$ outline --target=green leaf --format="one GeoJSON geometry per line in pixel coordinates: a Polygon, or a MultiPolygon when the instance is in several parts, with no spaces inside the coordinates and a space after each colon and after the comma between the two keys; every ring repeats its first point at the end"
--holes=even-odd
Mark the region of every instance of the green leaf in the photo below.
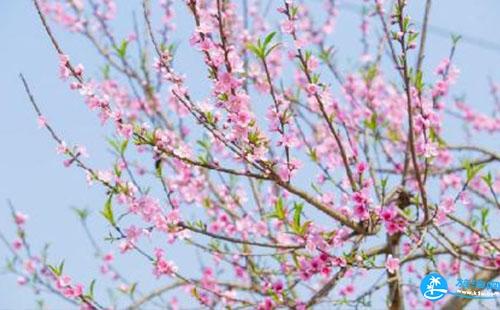
{"type": "Polygon", "coordinates": [[[275,44],[269,48],[268,47],[271,42],[276,34],[276,32],[272,32],[265,37],[263,43],[261,39],[257,39],[257,44],[248,43],[247,47],[251,52],[255,54],[256,57],[262,60],[264,60],[275,48],[279,46],[279,43],[275,44]]]}
{"type": "Polygon", "coordinates": [[[161,163],[162,164],[161,160],[156,160],[155,163],[155,168],[156,176],[157,176],[161,178],[162,176],[162,167],[161,163]]]}
{"type": "Polygon", "coordinates": [[[5,268],[6,270],[11,272],[15,272],[15,268],[14,267],[16,260],[16,258],[11,258],[13,259],[6,259],[6,264],[5,268]]]}
{"type": "Polygon", "coordinates": [[[119,153],[120,147],[119,142],[116,140],[110,138],[106,138],[107,141],[112,148],[112,149],[118,153],[119,153]]]}
{"type": "Polygon", "coordinates": [[[317,151],[315,149],[311,149],[309,152],[309,154],[308,154],[312,161],[317,162],[318,162],[318,160],[317,151]]]}
{"type": "Polygon", "coordinates": [[[309,225],[313,222],[308,220],[309,221],[305,221],[302,225],[300,229],[300,235],[304,235],[307,232],[309,225]]]}
{"type": "Polygon", "coordinates": [[[63,260],[59,265],[58,270],[59,270],[59,274],[60,276],[63,272],[65,261],[63,260]]]}
{"type": "Polygon", "coordinates": [[[120,148],[120,154],[123,156],[125,152],[128,145],[128,140],[125,140],[121,143],[120,148]]]}
{"type": "Polygon", "coordinates": [[[470,222],[470,225],[475,228],[477,224],[478,220],[476,216],[474,216],[470,222]]]}
{"type": "Polygon", "coordinates": [[[121,172],[120,168],[118,164],[115,164],[114,167],[114,173],[119,177],[121,177],[121,172]]]}
{"type": "Polygon", "coordinates": [[[486,184],[490,187],[494,186],[493,185],[493,178],[491,172],[487,172],[489,173],[483,176],[482,177],[482,178],[486,184]]]}
{"type": "Polygon", "coordinates": [[[460,35],[453,34],[452,33],[451,38],[453,45],[455,45],[461,40],[462,36],[460,35]]]}
{"type": "Polygon", "coordinates": [[[365,120],[366,126],[374,132],[376,132],[375,131],[377,127],[377,115],[376,113],[372,113],[370,118],[369,120],[365,120]]]}
{"type": "Polygon", "coordinates": [[[255,56],[259,58],[263,58],[263,54],[262,54],[260,49],[258,48],[260,47],[258,47],[253,44],[248,44],[247,47],[254,55],[255,53],[255,56]]]}
{"type": "Polygon", "coordinates": [[[319,59],[326,63],[328,63],[330,61],[331,55],[333,49],[331,47],[327,49],[322,49],[318,55],[319,59]]]}
{"type": "Polygon", "coordinates": [[[215,124],[215,119],[213,114],[211,113],[213,112],[206,112],[205,115],[207,123],[213,125],[215,124]]]}
{"type": "Polygon", "coordinates": [[[420,33],[414,32],[412,33],[410,33],[408,39],[408,44],[409,44],[416,40],[419,34],[420,33]]]}
{"type": "Polygon", "coordinates": [[[463,164],[466,171],[466,181],[469,182],[470,182],[485,165],[483,164],[475,165],[470,162],[471,161],[466,160],[463,164]]]}
{"type": "Polygon", "coordinates": [[[37,300],[36,301],[37,307],[39,308],[36,308],[41,310],[46,309],[44,301],[45,300],[39,299],[37,300]]]}
{"type": "Polygon", "coordinates": [[[422,71],[418,70],[416,74],[414,83],[417,90],[421,92],[422,91],[424,86],[423,79],[423,75],[422,71]]]}
{"type": "Polygon", "coordinates": [[[319,74],[313,74],[311,77],[311,82],[314,84],[319,84],[320,77],[319,74]]]}
{"type": "Polygon", "coordinates": [[[219,95],[218,98],[220,100],[225,102],[229,100],[229,96],[225,93],[223,93],[219,95]]]}
{"type": "Polygon", "coordinates": [[[210,149],[210,142],[207,140],[197,140],[197,144],[203,148],[201,149],[208,150],[210,149]]]}
{"type": "Polygon", "coordinates": [[[376,64],[373,64],[366,70],[364,74],[364,78],[366,82],[372,82],[377,75],[378,73],[378,68],[376,64]]]}
{"type": "Polygon", "coordinates": [[[281,44],[279,43],[277,43],[275,44],[265,52],[264,56],[266,57],[276,48],[281,44]]]}
{"type": "Polygon", "coordinates": [[[87,294],[92,300],[94,297],[94,289],[96,281],[97,280],[93,279],[90,284],[89,289],[87,294]]]}
{"type": "Polygon", "coordinates": [[[51,265],[48,265],[49,269],[57,276],[60,276],[58,269],[51,265]]]}
{"type": "Polygon", "coordinates": [[[482,208],[481,211],[481,226],[486,230],[488,225],[487,224],[487,218],[489,213],[489,209],[487,208],[482,208]]]}
{"type": "Polygon", "coordinates": [[[436,134],[435,130],[431,127],[429,131],[429,136],[431,141],[434,142],[438,141],[437,142],[440,147],[444,147],[446,146],[446,142],[441,138],[440,138],[438,134],[436,134]]]}
{"type": "Polygon", "coordinates": [[[101,213],[108,221],[111,225],[115,226],[116,224],[112,208],[112,195],[110,195],[105,203],[103,211],[101,211],[101,213]]]}
{"type": "Polygon", "coordinates": [[[84,208],[80,209],[76,208],[72,208],[73,210],[78,216],[81,221],[85,221],[88,217],[90,213],[89,210],[84,208]]]}
{"type": "Polygon", "coordinates": [[[205,197],[202,202],[203,206],[208,209],[212,208],[212,205],[210,199],[207,197],[205,197]]]}
{"type": "Polygon", "coordinates": [[[137,287],[137,283],[133,283],[130,289],[130,295],[133,296],[135,292],[137,287]]]}
{"type": "Polygon", "coordinates": [[[386,176],[383,178],[382,178],[380,182],[381,182],[381,186],[384,193],[386,190],[388,181],[388,177],[386,176]]]}
{"type": "Polygon", "coordinates": [[[308,62],[309,62],[310,58],[311,60],[312,52],[310,50],[306,50],[304,53],[305,61],[308,62]]]}
{"type": "Polygon", "coordinates": [[[117,47],[115,45],[115,49],[117,53],[120,58],[125,58],[126,53],[128,44],[128,42],[127,40],[123,40],[120,45],[121,46],[117,47]]]}
{"type": "Polygon", "coordinates": [[[199,154],[197,158],[200,163],[206,165],[210,164],[209,163],[209,155],[207,154],[199,154]]]}
{"type": "Polygon", "coordinates": [[[403,32],[407,32],[409,28],[410,24],[410,20],[409,17],[405,17],[403,20],[403,32]]]}
{"type": "Polygon", "coordinates": [[[283,199],[281,197],[276,201],[275,208],[275,213],[278,218],[278,219],[283,220],[285,219],[285,212],[283,199]]]}
{"type": "Polygon", "coordinates": [[[265,37],[263,45],[264,49],[267,47],[267,46],[272,40],[276,34],[276,32],[272,32],[270,33],[265,37]]]}
{"type": "Polygon", "coordinates": [[[295,232],[299,234],[302,234],[301,228],[301,216],[303,208],[304,207],[302,203],[296,203],[294,209],[293,223],[292,228],[294,231],[295,232]]]}
{"type": "Polygon", "coordinates": [[[110,76],[110,66],[111,65],[107,64],[102,68],[102,73],[105,80],[108,80],[110,76]]]}
{"type": "Polygon", "coordinates": [[[429,257],[432,262],[435,262],[435,258],[434,256],[436,248],[433,246],[429,244],[427,244],[426,247],[426,253],[428,257],[429,257]]]}
{"type": "Polygon", "coordinates": [[[62,275],[64,267],[64,259],[57,267],[50,265],[48,265],[49,269],[58,277],[62,275]]]}
{"type": "Polygon", "coordinates": [[[248,139],[251,144],[253,144],[257,145],[259,141],[259,133],[256,131],[252,131],[248,133],[248,139]]]}

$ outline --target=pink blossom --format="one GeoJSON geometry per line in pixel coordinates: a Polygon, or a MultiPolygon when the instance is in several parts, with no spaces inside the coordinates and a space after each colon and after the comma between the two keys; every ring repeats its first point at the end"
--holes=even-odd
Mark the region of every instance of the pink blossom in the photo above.
{"type": "Polygon", "coordinates": [[[108,263],[110,263],[114,260],[114,256],[112,252],[108,252],[110,253],[106,253],[103,257],[103,260],[108,263]]]}
{"type": "Polygon", "coordinates": [[[310,95],[316,95],[318,93],[319,87],[315,84],[309,83],[306,88],[306,92],[310,95]]]}
{"type": "Polygon", "coordinates": [[[23,276],[19,276],[17,279],[17,284],[21,286],[23,286],[27,284],[28,282],[28,278],[27,278],[23,276]]]}
{"type": "Polygon", "coordinates": [[[130,124],[122,124],[118,125],[118,133],[123,137],[127,139],[128,139],[132,136],[133,132],[133,126],[130,124]]]}
{"type": "Polygon", "coordinates": [[[284,285],[282,281],[280,280],[279,280],[275,282],[272,287],[274,292],[277,294],[281,294],[284,288],[284,285]]]}
{"type": "Polygon", "coordinates": [[[360,191],[353,193],[352,200],[353,200],[355,204],[354,209],[354,213],[356,217],[362,220],[368,219],[369,215],[368,209],[369,201],[369,200],[365,193],[361,191],[360,191]]]}
{"type": "Polygon", "coordinates": [[[66,297],[71,298],[75,298],[79,297],[83,295],[83,285],[81,284],[76,284],[78,285],[70,286],[69,285],[61,289],[62,294],[66,297]]]}
{"type": "Polygon", "coordinates": [[[47,119],[42,115],[40,115],[37,120],[38,126],[40,128],[46,127],[47,125],[47,119]]]}
{"type": "Polygon", "coordinates": [[[368,167],[368,166],[365,162],[361,162],[357,164],[356,170],[358,175],[362,175],[366,170],[368,167]]]}
{"type": "Polygon", "coordinates": [[[82,76],[84,71],[84,66],[82,64],[78,64],[74,69],[74,74],[78,76],[82,76]]]}
{"type": "Polygon", "coordinates": [[[261,303],[260,302],[257,308],[259,310],[270,310],[274,309],[274,303],[271,298],[266,297],[261,303]]]}
{"type": "Polygon", "coordinates": [[[155,274],[159,277],[160,275],[164,275],[171,276],[177,271],[177,268],[173,262],[161,259],[157,261],[156,265],[155,274]]]}
{"type": "Polygon", "coordinates": [[[353,294],[355,290],[355,288],[353,284],[349,284],[340,290],[340,295],[343,296],[349,296],[353,294]]]}
{"type": "Polygon", "coordinates": [[[439,206],[440,209],[447,214],[450,213],[454,212],[455,208],[455,204],[453,198],[449,197],[444,198],[439,206]]]}
{"type": "Polygon", "coordinates": [[[400,265],[400,260],[397,258],[393,258],[393,257],[390,253],[387,258],[385,266],[389,273],[393,274],[399,269],[400,265]]]}
{"type": "MultiPolygon", "coordinates": [[[[434,224],[452,241],[479,257],[473,264],[445,253],[435,264],[443,275],[473,274],[481,267],[500,267],[500,255],[490,252],[494,231],[486,232],[482,224],[495,225],[494,215],[484,216],[500,191],[500,172],[490,177],[487,173],[495,170],[494,134],[500,132],[500,88],[497,81],[491,81],[492,110],[464,100],[453,88],[459,73],[448,57],[437,65],[434,79],[424,71],[425,88],[418,89],[419,79],[412,74],[409,86],[396,76],[404,68],[382,65],[395,55],[377,54],[376,33],[370,29],[372,14],[385,13],[383,0],[374,0],[374,11],[362,14],[358,31],[364,48],[347,53],[352,62],[345,63],[332,44],[342,50],[342,42],[331,39],[341,7],[335,0],[309,6],[311,1],[287,1],[278,8],[278,20],[263,15],[262,1],[248,1],[244,19],[239,1],[185,1],[194,26],[185,38],[190,44],[176,44],[187,29],[176,30],[177,0],[161,0],[151,8],[151,29],[157,36],[155,44],[135,31],[115,32],[118,9],[116,0],[93,0],[88,7],[82,0],[39,0],[42,15],[71,31],[81,32],[104,55],[98,67],[86,68],[61,52],[65,44],[60,42],[58,73],[102,125],[102,130],[118,141],[128,141],[127,154],[114,153],[103,157],[107,163],[88,159],[85,147],[59,140],[72,132],[50,130],[66,166],[83,169],[88,183],[102,186],[101,194],[110,199],[117,227],[110,232],[111,246],[121,254],[137,252],[152,259],[151,273],[161,282],[181,280],[181,288],[199,308],[244,308],[248,299],[256,309],[292,308],[306,310],[307,304],[289,294],[289,285],[298,282],[308,290],[299,289],[300,298],[307,301],[340,270],[346,270],[338,284],[339,300],[354,301],[360,283],[377,271],[382,260],[387,280],[399,273],[409,283],[418,282],[423,274],[421,268],[430,261],[422,247],[435,246],[437,251],[448,250],[432,234],[434,224]],[[179,271],[180,262],[173,260],[182,245],[199,249],[201,268],[179,271]],[[280,46],[263,58],[249,56],[263,45],[263,38],[277,30],[282,32],[264,47],[280,46]],[[461,160],[468,158],[486,166],[469,181],[461,160]],[[394,238],[401,253],[378,251],[394,238]],[[402,190],[412,198],[409,206],[402,206],[402,190]],[[478,233],[458,223],[475,221],[478,233]],[[128,43],[126,58],[113,51],[128,43]],[[402,269],[403,257],[419,256],[402,269]],[[409,139],[409,120],[413,119],[413,145],[409,139]],[[422,191],[426,191],[428,211],[423,205],[422,191]],[[148,46],[156,55],[145,57],[148,46]],[[478,149],[479,134],[486,142],[478,149]],[[192,62],[189,67],[182,64],[184,58],[192,62]],[[459,122],[466,132],[459,136],[459,122]],[[241,293],[240,286],[253,288],[241,293]],[[449,220],[452,213],[458,221],[449,220]]],[[[38,294],[40,279],[54,288],[54,292],[80,304],[83,310],[99,305],[85,296],[83,285],[45,265],[28,229],[25,214],[14,212],[16,238],[11,241],[19,285],[30,285],[38,294]]],[[[388,15],[389,39],[395,39],[398,62],[413,61],[416,44],[409,39],[417,28],[411,21],[403,31],[399,22],[408,16],[407,7],[401,7],[401,16],[388,15]],[[401,55],[398,39],[408,49],[401,55]]],[[[115,254],[104,251],[97,258],[101,277],[114,281],[111,286],[129,296],[133,287],[114,271],[115,254]]],[[[408,308],[436,308],[443,304],[424,301],[412,289],[403,291],[408,308]]],[[[164,303],[174,309],[182,307],[175,293],[164,303]]],[[[47,119],[37,110],[39,127],[48,127],[47,119]]],[[[31,150],[29,158],[36,162],[37,150],[31,150]]]]}
{"type": "Polygon", "coordinates": [[[164,258],[164,254],[163,250],[159,249],[155,249],[155,256],[156,258],[154,274],[158,277],[162,276],[163,275],[172,276],[177,272],[178,268],[172,261],[165,260],[164,258]]]}
{"type": "Polygon", "coordinates": [[[168,223],[171,225],[177,225],[180,221],[181,220],[180,215],[180,210],[178,209],[174,209],[168,213],[166,218],[168,223]]]}
{"type": "Polygon", "coordinates": [[[63,140],[56,148],[56,152],[59,154],[64,154],[69,151],[69,150],[65,142],[63,140]]]}
{"type": "Polygon", "coordinates": [[[25,224],[28,218],[28,216],[22,212],[16,211],[14,214],[14,219],[15,223],[19,226],[21,226],[25,224]]]}
{"type": "Polygon", "coordinates": [[[445,60],[444,58],[436,68],[435,71],[436,74],[440,75],[444,75],[446,70],[447,70],[450,64],[450,61],[447,57],[445,60]]]}
{"type": "Polygon", "coordinates": [[[20,239],[19,238],[15,239],[12,243],[12,246],[14,250],[18,251],[19,250],[23,247],[23,241],[20,239]]]}
{"type": "Polygon", "coordinates": [[[281,30],[283,33],[290,34],[294,31],[295,27],[293,21],[288,20],[284,20],[281,24],[281,30]]]}
{"type": "Polygon", "coordinates": [[[67,287],[71,285],[71,281],[72,281],[70,277],[66,275],[62,275],[57,278],[56,283],[57,288],[60,289],[67,287]]]}
{"type": "Polygon", "coordinates": [[[64,79],[65,80],[70,76],[71,72],[69,68],[69,57],[66,55],[62,54],[60,55],[59,56],[59,66],[60,78],[64,79]]]}
{"type": "Polygon", "coordinates": [[[380,214],[382,219],[386,222],[388,222],[392,220],[396,217],[396,211],[393,209],[395,208],[384,208],[381,212],[380,214]]]}
{"type": "Polygon", "coordinates": [[[361,204],[357,204],[359,205],[355,205],[354,209],[354,213],[356,217],[363,220],[368,219],[369,215],[369,214],[368,210],[366,206],[361,204]]]}
{"type": "Polygon", "coordinates": [[[35,272],[36,268],[36,264],[35,260],[31,259],[29,259],[25,261],[23,265],[25,272],[29,274],[33,274],[35,272]]]}

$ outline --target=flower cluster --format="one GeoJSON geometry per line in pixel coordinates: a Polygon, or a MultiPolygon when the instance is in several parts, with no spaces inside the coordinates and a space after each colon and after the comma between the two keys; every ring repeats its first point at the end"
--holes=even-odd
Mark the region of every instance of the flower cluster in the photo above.
{"type": "Polygon", "coordinates": [[[98,169],[89,159],[85,147],[68,143],[52,126],[23,77],[23,82],[37,114],[39,127],[50,132],[65,166],[84,170],[88,184],[104,188],[103,204],[96,213],[107,221],[106,249],[95,239],[88,210],[75,209],[98,259],[99,281],[108,284],[109,290],[130,297],[125,300],[100,301],[104,294],[94,293],[94,282],[87,286],[73,281],[63,270],[64,263],[54,268],[45,253],[35,255],[25,235],[26,214],[12,210],[16,236],[6,243],[13,257],[10,269],[19,276],[18,285],[32,286],[37,294],[42,288],[89,309],[148,307],[149,303],[176,309],[195,302],[206,308],[311,309],[329,301],[360,307],[371,301],[392,307],[430,308],[433,304],[418,298],[418,292],[403,285],[421,280],[424,270],[433,269],[450,276],[465,272],[494,277],[500,264],[499,246],[492,226],[499,209],[500,180],[498,151],[470,135],[469,127],[493,139],[500,130],[498,88],[491,84],[491,93],[497,108],[490,114],[454,96],[459,73],[454,58],[457,40],[453,40],[450,54],[429,73],[424,70],[425,40],[408,14],[407,1],[364,3],[359,31],[362,52],[346,67],[336,52],[344,47],[331,39],[341,10],[336,1],[269,1],[268,7],[259,1],[200,0],[143,2],[141,18],[133,21],[133,30],[116,31],[116,21],[121,19],[118,3],[112,0],[36,0],[36,7],[59,57],[58,74],[102,124],[112,159],[106,158],[98,169]],[[78,63],[63,50],[50,20],[85,39],[95,48],[103,64],[96,68],[78,63]],[[129,279],[127,271],[119,269],[123,254],[147,271],[152,279],[129,279]],[[464,124],[463,143],[456,144],[459,124],[464,124]],[[386,290],[366,279],[385,278],[386,290]],[[192,256],[201,264],[194,268],[192,256]],[[189,67],[182,66],[188,57],[189,67]]]}

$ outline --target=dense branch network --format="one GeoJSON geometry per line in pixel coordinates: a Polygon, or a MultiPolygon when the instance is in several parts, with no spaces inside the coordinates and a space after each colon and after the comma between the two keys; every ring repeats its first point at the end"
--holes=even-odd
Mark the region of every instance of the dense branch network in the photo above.
{"type": "MultiPolygon", "coordinates": [[[[102,123],[111,125],[108,142],[116,160],[102,170],[87,164],[85,147],[67,144],[56,128],[58,120],[48,121],[35,97],[36,90],[21,74],[21,79],[40,126],[47,130],[65,159],[64,166],[82,168],[90,185],[96,183],[104,187],[103,207],[91,207],[109,222],[108,242],[121,253],[135,252],[157,281],[157,288],[149,292],[114,265],[115,255],[105,252],[89,228],[89,210],[76,209],[85,233],[101,266],[101,277],[112,281],[111,287],[127,295],[127,300],[110,306],[139,309],[148,305],[175,308],[194,303],[210,308],[307,309],[325,304],[357,307],[384,300],[390,309],[432,307],[412,285],[432,269],[451,277],[465,270],[478,277],[491,280],[498,276],[500,261],[498,232],[492,220],[499,215],[500,154],[476,141],[461,145],[447,142],[449,122],[460,122],[473,131],[493,137],[500,131],[499,113],[480,114],[462,100],[448,96],[459,73],[452,61],[459,38],[452,39],[451,51],[433,72],[424,72],[425,44],[431,1],[426,1],[420,34],[409,17],[406,0],[395,1],[391,7],[378,0],[364,4],[360,36],[363,48],[359,63],[349,72],[338,65],[332,37],[339,12],[336,0],[324,0],[322,13],[315,13],[315,5],[286,0],[272,13],[257,0],[231,1],[227,0],[143,1],[134,17],[132,33],[124,39],[112,31],[119,16],[114,0],[63,1],[33,0],[34,7],[59,59],[60,78],[82,97],[89,109],[96,112],[102,123]],[[74,63],[52,29],[51,20],[88,41],[102,61],[102,76],[91,76],[83,65],[74,63]],[[169,248],[176,246],[200,255],[200,268],[186,267],[169,248]],[[199,56],[184,74],[176,71],[177,59],[183,59],[182,49],[190,49],[199,56]],[[176,31],[176,13],[191,17],[189,31],[176,31]],[[203,85],[190,88],[192,76],[205,75],[203,85]],[[380,37],[368,28],[379,28],[380,37]],[[377,280],[367,285],[366,276],[377,280]]],[[[19,276],[19,284],[46,291],[89,309],[107,309],[103,294],[94,291],[94,284],[74,284],[60,265],[49,262],[46,254],[32,253],[28,242],[25,215],[12,209],[17,235],[12,244],[2,233],[1,238],[13,256],[8,269],[19,276]]],[[[451,297],[439,303],[450,309],[467,303],[451,297]]]]}

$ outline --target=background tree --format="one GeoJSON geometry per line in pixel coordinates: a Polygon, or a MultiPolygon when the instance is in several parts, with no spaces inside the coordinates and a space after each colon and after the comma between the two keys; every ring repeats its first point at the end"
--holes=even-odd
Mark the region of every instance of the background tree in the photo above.
{"type": "MultiPolygon", "coordinates": [[[[407,13],[407,2],[364,2],[360,30],[363,53],[351,68],[338,67],[330,34],[334,30],[338,3],[325,0],[321,16],[313,15],[307,3],[286,1],[262,7],[260,1],[183,1],[183,8],[189,10],[195,31],[183,35],[184,43],[171,40],[175,30],[173,1],[143,2],[134,18],[131,34],[125,35],[112,31],[117,8],[113,1],[36,1],[32,1],[60,63],[59,75],[99,118],[115,159],[102,169],[89,164],[85,147],[67,142],[38,102],[35,88],[21,74],[21,80],[41,126],[47,130],[64,159],[64,166],[83,170],[87,182],[103,189],[102,206],[75,210],[101,264],[101,278],[111,277],[110,289],[124,293],[107,299],[100,279],[84,284],[71,280],[64,267],[68,262],[50,257],[47,247],[34,251],[26,227],[27,216],[10,206],[18,235],[13,241],[1,236],[9,251],[8,270],[19,275],[18,284],[31,286],[35,292],[49,292],[85,308],[130,307],[175,307],[287,308],[369,306],[372,301],[385,299],[390,309],[433,307],[419,295],[418,282],[428,271],[436,270],[446,277],[467,276],[488,281],[498,276],[500,264],[498,226],[492,221],[498,212],[500,185],[498,143],[484,146],[477,142],[476,135],[486,133],[491,140],[499,131],[497,88],[492,82],[491,93],[495,104],[491,114],[479,113],[463,99],[448,95],[459,74],[453,60],[460,37],[452,37],[450,51],[433,73],[423,69],[431,1],[426,2],[423,22],[417,25],[407,13]],[[52,30],[50,19],[89,41],[103,59],[99,75],[70,58],[52,30]],[[115,268],[115,255],[101,250],[103,237],[119,253],[135,252],[150,269],[157,288],[147,292],[139,281],[129,280],[128,271],[115,268]],[[185,49],[194,49],[202,57],[208,89],[194,95],[188,84],[190,70],[179,72],[174,59],[185,49]],[[199,266],[182,269],[172,257],[180,247],[199,252],[199,266]],[[107,219],[109,233],[97,239],[88,227],[90,211],[107,219]],[[461,144],[447,138],[449,129],[464,138],[461,144]],[[449,123],[463,123],[465,134],[457,132],[449,123]]],[[[466,304],[469,300],[447,298],[437,304],[446,308],[466,304]]]]}

